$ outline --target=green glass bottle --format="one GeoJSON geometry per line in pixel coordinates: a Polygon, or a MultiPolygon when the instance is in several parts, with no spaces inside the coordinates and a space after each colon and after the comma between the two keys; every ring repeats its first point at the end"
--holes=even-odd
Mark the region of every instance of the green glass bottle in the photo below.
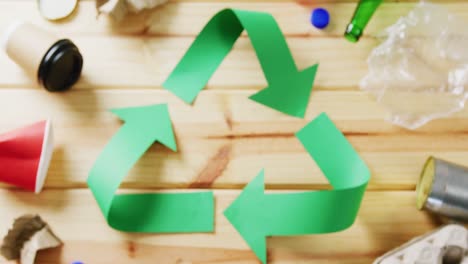
{"type": "Polygon", "coordinates": [[[348,25],[346,29],[345,36],[348,40],[354,43],[358,41],[372,16],[383,0],[360,0],[360,1],[354,13],[353,17],[351,21],[348,25]]]}

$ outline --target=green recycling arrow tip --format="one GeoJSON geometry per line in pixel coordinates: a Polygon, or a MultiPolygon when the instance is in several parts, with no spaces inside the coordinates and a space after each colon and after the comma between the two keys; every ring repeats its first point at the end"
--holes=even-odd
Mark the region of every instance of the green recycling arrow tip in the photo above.
{"type": "Polygon", "coordinates": [[[165,82],[163,86],[188,103],[192,103],[198,94],[204,87],[224,59],[228,54],[244,29],[246,30],[255,50],[268,84],[267,88],[250,97],[252,100],[291,116],[304,117],[315,77],[318,65],[312,66],[302,71],[298,70],[281,30],[273,17],[268,13],[229,9],[225,9],[218,13],[209,21],[165,82]]]}
{"type": "Polygon", "coordinates": [[[263,169],[256,178],[248,184],[240,195],[226,210],[224,214],[252,249],[262,263],[266,263],[266,236],[286,236],[327,233],[341,231],[352,225],[357,215],[363,195],[370,177],[370,173],[366,165],[343,135],[325,114],[321,114],[295,135],[316,162],[333,187],[333,190],[272,194],[264,194],[264,174],[263,169]]]}
{"type": "Polygon", "coordinates": [[[161,233],[196,232],[211,232],[214,228],[214,197],[212,192],[164,193],[115,194],[121,182],[133,166],[154,142],[158,141],[174,151],[177,149],[172,128],[172,125],[166,104],[141,107],[125,108],[112,110],[112,112],[119,116],[125,123],[113,137],[99,156],[89,174],[87,182],[101,210],[111,227],[121,231],[134,232],[157,232],[161,233]]]}

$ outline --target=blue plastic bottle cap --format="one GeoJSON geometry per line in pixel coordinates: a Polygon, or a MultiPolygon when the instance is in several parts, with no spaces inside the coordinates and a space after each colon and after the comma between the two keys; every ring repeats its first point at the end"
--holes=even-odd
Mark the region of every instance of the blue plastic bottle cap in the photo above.
{"type": "Polygon", "coordinates": [[[327,10],[322,8],[317,8],[312,11],[310,20],[312,25],[317,28],[319,29],[323,29],[327,27],[329,23],[330,19],[330,16],[327,10]]]}
{"type": "Polygon", "coordinates": [[[72,262],[72,264],[85,264],[83,262],[79,261],[74,261],[76,262],[72,262]]]}

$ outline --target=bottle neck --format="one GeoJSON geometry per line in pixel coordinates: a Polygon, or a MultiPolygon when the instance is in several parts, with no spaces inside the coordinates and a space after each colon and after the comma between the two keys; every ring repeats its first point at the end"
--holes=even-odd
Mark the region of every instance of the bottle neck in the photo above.
{"type": "Polygon", "coordinates": [[[365,28],[373,15],[382,2],[382,0],[361,0],[358,5],[351,20],[346,29],[345,34],[346,39],[352,42],[357,42],[362,35],[365,28]]]}

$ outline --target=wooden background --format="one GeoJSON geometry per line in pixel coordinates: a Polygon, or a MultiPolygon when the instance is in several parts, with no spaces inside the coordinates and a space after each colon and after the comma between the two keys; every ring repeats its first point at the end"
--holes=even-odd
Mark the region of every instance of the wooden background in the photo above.
{"type": "MultiPolygon", "coordinates": [[[[371,263],[376,257],[412,238],[434,228],[440,222],[415,208],[415,184],[424,161],[430,154],[464,164],[468,157],[468,109],[447,119],[435,121],[415,132],[406,131],[385,122],[386,112],[367,94],[359,90],[358,82],[367,73],[366,56],[379,43],[373,36],[405,14],[416,4],[412,1],[388,1],[378,10],[359,44],[348,43],[341,35],[353,12],[356,1],[331,1],[241,0],[235,1],[183,0],[173,1],[163,7],[127,19],[123,24],[117,25],[104,16],[98,18],[92,0],[81,0],[78,9],[70,18],[58,23],[48,22],[40,17],[34,0],[0,0],[0,33],[15,19],[26,19],[71,39],[79,46],[85,61],[82,79],[71,91],[61,94],[51,94],[38,87],[4,54],[0,52],[0,133],[45,118],[53,118],[55,132],[56,147],[44,192],[37,196],[2,184],[0,192],[0,236],[4,235],[14,218],[24,213],[39,213],[66,243],[61,249],[48,250],[40,254],[37,263],[70,263],[79,259],[87,263],[257,263],[255,255],[221,213],[262,168],[266,169],[267,188],[287,190],[328,188],[326,181],[294,136],[295,132],[322,111],[326,111],[359,152],[371,168],[372,178],[356,223],[350,230],[335,234],[276,238],[268,238],[268,254],[271,263],[371,263]],[[215,234],[136,235],[117,232],[108,227],[86,185],[87,174],[99,153],[122,123],[106,109],[118,107],[135,106],[168,102],[180,151],[175,154],[159,145],[153,146],[122,184],[122,189],[185,191],[197,188],[216,189],[216,230],[215,234]],[[248,38],[243,36],[192,107],[162,89],[161,85],[205,23],[218,11],[226,7],[272,12],[285,34],[300,69],[320,61],[318,74],[306,119],[298,119],[279,114],[247,99],[248,95],[267,85],[248,38]],[[310,11],[316,6],[323,6],[331,12],[332,23],[326,33],[315,30],[308,22],[310,11]]],[[[468,17],[468,1],[436,1],[462,17],[468,17]]]]}

